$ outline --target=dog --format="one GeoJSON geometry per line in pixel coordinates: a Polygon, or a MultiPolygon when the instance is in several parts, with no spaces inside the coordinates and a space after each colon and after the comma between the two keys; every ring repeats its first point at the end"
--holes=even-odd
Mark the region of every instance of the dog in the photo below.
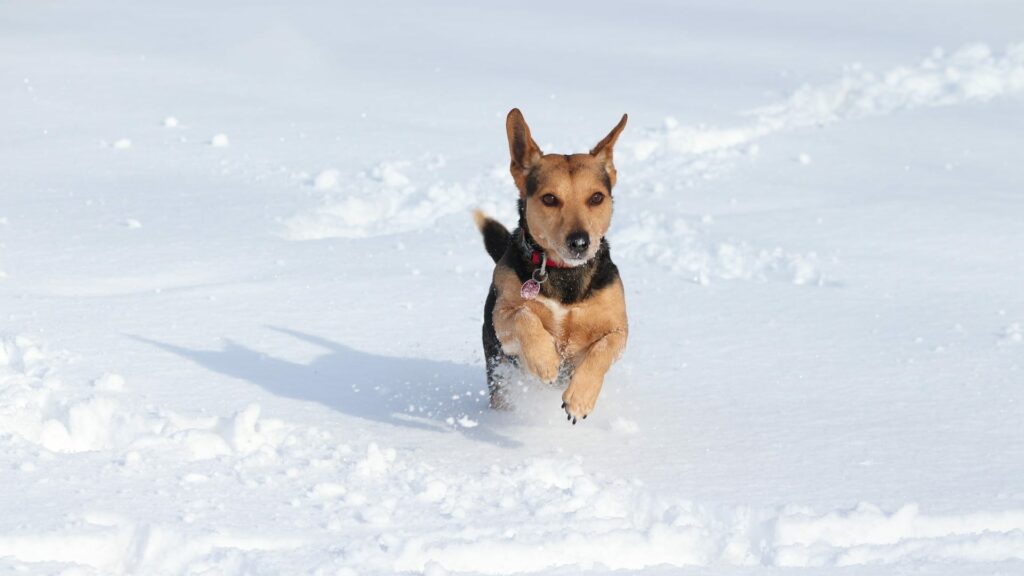
{"type": "Polygon", "coordinates": [[[484,308],[483,341],[491,408],[504,409],[509,407],[506,364],[524,368],[545,383],[567,383],[560,406],[574,425],[593,411],[608,369],[622,354],[627,343],[628,327],[623,285],[605,237],[611,222],[616,171],[613,161],[613,148],[629,117],[624,114],[618,124],[589,153],[545,154],[539,149],[521,112],[513,108],[505,121],[511,159],[510,170],[518,191],[519,224],[513,232],[478,210],[473,214],[495,268],[484,308]]]}

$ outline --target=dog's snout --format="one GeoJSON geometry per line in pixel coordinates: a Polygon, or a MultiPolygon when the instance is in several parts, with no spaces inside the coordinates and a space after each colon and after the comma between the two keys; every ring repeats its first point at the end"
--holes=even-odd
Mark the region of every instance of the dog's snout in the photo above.
{"type": "Polygon", "coordinates": [[[590,238],[588,233],[584,231],[577,231],[571,233],[567,236],[566,241],[568,248],[577,254],[585,252],[589,248],[590,242],[590,238]]]}

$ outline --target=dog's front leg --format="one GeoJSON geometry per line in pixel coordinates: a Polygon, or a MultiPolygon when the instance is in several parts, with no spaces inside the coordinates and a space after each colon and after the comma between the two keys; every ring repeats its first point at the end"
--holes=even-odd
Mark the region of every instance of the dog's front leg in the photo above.
{"type": "Polygon", "coordinates": [[[585,418],[593,410],[602,387],[605,374],[610,367],[621,355],[626,345],[627,335],[625,330],[615,330],[606,334],[591,345],[577,364],[568,387],[562,395],[563,407],[574,425],[578,418],[585,418]]]}
{"type": "Polygon", "coordinates": [[[525,364],[527,370],[546,383],[551,383],[557,378],[561,359],[554,338],[545,328],[541,320],[529,307],[525,302],[503,302],[500,297],[494,313],[495,331],[505,353],[511,355],[519,356],[525,364]]]}

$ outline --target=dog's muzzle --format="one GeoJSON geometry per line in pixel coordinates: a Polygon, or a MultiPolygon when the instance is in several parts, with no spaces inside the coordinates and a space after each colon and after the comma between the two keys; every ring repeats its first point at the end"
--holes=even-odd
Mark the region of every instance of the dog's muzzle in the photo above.
{"type": "Polygon", "coordinates": [[[576,259],[584,259],[590,246],[590,238],[588,233],[584,231],[577,231],[569,234],[566,239],[566,243],[569,253],[576,259]]]}

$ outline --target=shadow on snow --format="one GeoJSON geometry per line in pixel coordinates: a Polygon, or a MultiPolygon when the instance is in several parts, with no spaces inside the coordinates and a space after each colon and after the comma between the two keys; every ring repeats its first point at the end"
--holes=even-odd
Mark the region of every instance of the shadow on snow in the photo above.
{"type": "Polygon", "coordinates": [[[323,348],[327,352],[306,365],[271,356],[228,339],[220,350],[195,350],[138,336],[132,338],[188,359],[207,369],[258,385],[275,395],[319,403],[348,415],[393,425],[438,432],[457,431],[468,438],[505,447],[518,446],[518,442],[496,432],[486,423],[494,418],[488,407],[488,397],[479,393],[486,388],[483,370],[477,367],[425,359],[390,357],[362,352],[331,340],[290,329],[271,327],[271,329],[323,348]],[[472,427],[463,426],[457,421],[463,417],[470,417],[478,423],[472,427]]]}

